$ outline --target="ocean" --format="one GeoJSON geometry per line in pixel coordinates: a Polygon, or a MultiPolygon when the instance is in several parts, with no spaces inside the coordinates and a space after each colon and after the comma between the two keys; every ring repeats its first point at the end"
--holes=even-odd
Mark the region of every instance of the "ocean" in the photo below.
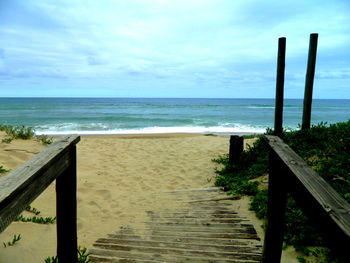
{"type": "MultiPolygon", "coordinates": [[[[226,134],[243,134],[262,133],[273,126],[274,112],[274,99],[220,99],[142,98],[0,98],[0,125],[22,125],[29,126],[35,129],[36,134],[58,135],[65,134],[120,134],[153,133],[203,133],[226,134]]],[[[324,100],[314,99],[312,110],[312,124],[323,122],[332,123],[350,120],[350,100],[324,100]]],[[[302,107],[303,101],[299,99],[285,99],[284,104],[284,128],[297,129],[302,120],[302,107]]]]}

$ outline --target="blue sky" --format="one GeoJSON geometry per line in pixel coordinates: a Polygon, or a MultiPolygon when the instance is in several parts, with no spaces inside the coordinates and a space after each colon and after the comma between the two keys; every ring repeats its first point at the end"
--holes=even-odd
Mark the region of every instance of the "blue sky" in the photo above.
{"type": "Polygon", "coordinates": [[[350,98],[350,1],[345,0],[197,0],[68,0],[0,0],[0,96],[85,97],[205,97],[242,98],[273,98],[275,93],[276,60],[278,37],[287,37],[285,98],[303,98],[309,38],[309,33],[319,33],[318,52],[314,90],[314,98],[350,98]]]}

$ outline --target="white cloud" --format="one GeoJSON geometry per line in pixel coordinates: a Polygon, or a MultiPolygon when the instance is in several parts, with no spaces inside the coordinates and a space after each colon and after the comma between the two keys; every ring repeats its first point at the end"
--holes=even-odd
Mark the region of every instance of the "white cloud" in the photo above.
{"type": "MultiPolygon", "coordinates": [[[[0,8],[0,52],[0,70],[5,74],[13,76],[12,81],[19,76],[30,78],[45,78],[45,86],[50,87],[50,79],[90,79],[84,84],[92,87],[102,80],[110,80],[113,87],[117,81],[126,85],[129,81],[146,80],[154,86],[174,87],[171,94],[176,94],[177,88],[171,82],[182,77],[182,82],[192,87],[194,93],[203,96],[204,91],[196,81],[206,81],[215,85],[229,85],[239,81],[239,85],[269,89],[274,79],[278,37],[287,36],[287,55],[286,76],[294,86],[305,74],[305,63],[307,55],[309,33],[320,32],[318,61],[321,72],[317,75],[320,79],[332,77],[335,79],[348,77],[344,72],[337,74],[328,72],[340,72],[350,58],[348,48],[350,41],[348,4],[341,0],[335,0],[330,3],[325,1],[277,1],[184,0],[140,0],[118,1],[109,0],[93,1],[55,1],[43,0],[21,1],[6,1],[0,8]],[[1,54],[7,55],[1,59],[1,54]]],[[[156,95],[149,83],[145,92],[156,95]]],[[[182,91],[178,87],[179,97],[182,91]]]]}

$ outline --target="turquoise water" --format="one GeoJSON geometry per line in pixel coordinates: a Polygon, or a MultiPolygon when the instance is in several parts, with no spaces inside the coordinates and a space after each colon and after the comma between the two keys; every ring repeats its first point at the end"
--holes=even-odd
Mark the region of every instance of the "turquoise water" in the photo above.
{"type": "MultiPolygon", "coordinates": [[[[263,133],[268,127],[273,128],[274,108],[274,99],[181,99],[117,98],[0,98],[0,123],[8,125],[24,125],[33,127],[38,134],[66,134],[70,133],[91,134],[121,134],[144,133],[183,132],[216,133],[234,134],[241,133],[263,133]]],[[[326,122],[333,123],[350,119],[350,100],[313,100],[312,123],[326,122]]],[[[302,100],[294,99],[287,99],[284,103],[284,127],[296,129],[301,122],[302,114],[302,100]]]]}

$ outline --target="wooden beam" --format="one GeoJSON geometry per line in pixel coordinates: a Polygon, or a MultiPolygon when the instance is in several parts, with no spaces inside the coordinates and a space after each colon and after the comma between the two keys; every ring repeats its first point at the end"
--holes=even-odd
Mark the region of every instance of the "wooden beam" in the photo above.
{"type": "Polygon", "coordinates": [[[234,136],[230,136],[229,156],[229,164],[232,165],[237,163],[241,154],[243,151],[244,146],[243,145],[243,141],[244,141],[243,137],[238,136],[236,135],[232,135],[234,136]]]}
{"type": "Polygon", "coordinates": [[[302,129],[309,129],[311,124],[311,117],[312,99],[313,87],[315,71],[317,48],[318,34],[315,33],[310,35],[309,49],[308,60],[306,77],[305,84],[304,99],[303,106],[302,129]]]}
{"type": "Polygon", "coordinates": [[[305,161],[299,156],[279,138],[275,136],[265,136],[271,148],[279,157],[284,169],[288,172],[289,190],[306,215],[310,218],[317,228],[320,234],[324,236],[330,247],[334,249],[342,262],[350,262],[350,255],[347,253],[350,246],[350,204],[335,191],[326,181],[307,165],[305,161]]]}
{"type": "Polygon", "coordinates": [[[69,151],[71,145],[75,145],[81,138],[78,136],[68,136],[54,143],[38,154],[21,166],[4,177],[0,178],[0,232],[2,232],[30,203],[46,189],[48,185],[70,166],[71,162],[69,151]]]}
{"type": "Polygon", "coordinates": [[[285,63],[286,41],[286,37],[281,37],[283,38],[279,38],[278,47],[277,69],[276,84],[276,91],[275,106],[274,129],[274,134],[278,136],[282,135],[283,129],[283,111],[284,89],[284,83],[285,67],[285,63]]]}
{"type": "Polygon", "coordinates": [[[56,196],[57,240],[57,255],[60,263],[77,263],[77,197],[76,193],[77,183],[76,145],[71,146],[69,153],[70,155],[70,164],[66,171],[56,179],[56,196]]]}
{"type": "Polygon", "coordinates": [[[282,249],[283,243],[284,229],[285,223],[285,215],[287,196],[286,185],[288,185],[285,171],[278,156],[274,151],[270,151],[269,164],[269,173],[268,196],[268,210],[267,212],[268,216],[267,227],[264,242],[263,258],[262,263],[279,263],[281,258],[282,249]]]}

